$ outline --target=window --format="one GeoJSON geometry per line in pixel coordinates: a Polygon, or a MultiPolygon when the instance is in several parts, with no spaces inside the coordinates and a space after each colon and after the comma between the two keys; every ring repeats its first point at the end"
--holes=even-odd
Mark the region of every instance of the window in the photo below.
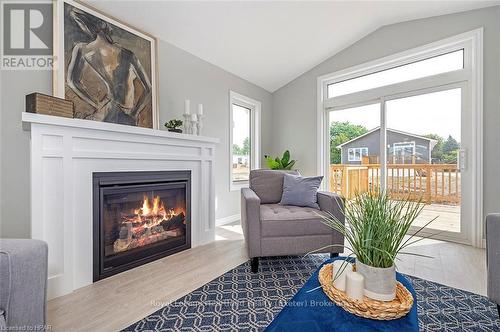
{"type": "MultiPolygon", "coordinates": [[[[442,197],[451,197],[449,205],[456,205],[457,213],[444,225],[429,225],[423,234],[431,234],[432,230],[439,230],[439,238],[477,245],[483,245],[482,204],[482,151],[483,69],[483,30],[481,28],[428,44],[318,77],[317,84],[317,156],[318,174],[325,175],[325,189],[339,193],[346,197],[355,196],[357,188],[373,191],[382,190],[388,192],[392,199],[399,199],[402,194],[415,199],[425,197],[425,204],[438,206],[443,203],[442,197]],[[354,150],[354,142],[347,144],[341,142],[360,135],[349,130],[347,137],[337,140],[332,139],[332,130],[328,125],[333,114],[373,104],[379,104],[380,134],[374,147],[380,147],[378,160],[373,162],[376,172],[365,175],[363,181],[346,186],[342,172],[350,166],[331,165],[332,142],[337,146],[352,147],[353,151],[342,151],[345,161],[355,160],[363,153],[354,150]],[[468,161],[468,165],[461,163],[462,159],[468,161]],[[400,71],[400,75],[391,75],[400,71]],[[409,164],[402,167],[398,164],[409,164]]],[[[356,117],[352,115],[351,129],[358,129],[360,124],[364,131],[374,127],[370,117],[356,117]]],[[[418,229],[424,220],[412,223],[412,230],[418,229]]],[[[344,120],[335,115],[335,120],[343,124],[344,120]]]]}
{"type": "Polygon", "coordinates": [[[368,156],[368,148],[364,147],[359,147],[361,148],[349,148],[348,151],[348,161],[362,161],[362,157],[364,156],[368,156]]]}
{"type": "Polygon", "coordinates": [[[328,98],[330,98],[393,84],[429,76],[457,70],[464,68],[464,49],[456,51],[415,62],[385,70],[362,76],[335,83],[328,84],[327,88],[328,98]]]}
{"type": "Polygon", "coordinates": [[[259,168],[260,164],[260,150],[259,145],[260,139],[259,135],[260,131],[260,112],[261,104],[257,101],[231,91],[230,95],[230,184],[231,190],[237,190],[248,185],[249,175],[251,169],[259,168]]]}
{"type": "Polygon", "coordinates": [[[393,154],[397,156],[410,156],[415,155],[415,142],[399,142],[393,144],[393,154]]]}

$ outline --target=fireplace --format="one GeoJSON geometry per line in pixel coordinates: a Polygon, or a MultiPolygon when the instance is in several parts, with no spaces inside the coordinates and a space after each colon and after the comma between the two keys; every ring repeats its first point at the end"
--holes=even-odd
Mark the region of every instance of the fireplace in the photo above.
{"type": "Polygon", "coordinates": [[[191,176],[190,171],[161,171],[159,172],[105,172],[93,173],[93,208],[94,212],[93,237],[93,280],[96,281],[162,257],[187,249],[191,247],[190,210],[190,184],[191,176]]]}

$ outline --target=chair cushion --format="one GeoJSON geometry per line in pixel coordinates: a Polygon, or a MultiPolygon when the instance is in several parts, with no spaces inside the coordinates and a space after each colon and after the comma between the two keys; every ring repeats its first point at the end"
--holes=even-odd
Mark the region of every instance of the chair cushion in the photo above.
{"type": "Polygon", "coordinates": [[[332,234],[332,229],[325,225],[321,221],[321,216],[324,213],[314,208],[291,206],[276,204],[264,204],[260,206],[261,227],[262,237],[278,237],[327,234],[332,234]]]}
{"type": "Polygon", "coordinates": [[[285,173],[290,174],[298,175],[300,174],[296,171],[272,170],[260,169],[258,170],[252,170],[250,173],[250,178],[249,183],[250,187],[257,195],[261,199],[261,204],[271,204],[278,203],[281,201],[283,189],[283,178],[285,173]]]}
{"type": "Polygon", "coordinates": [[[290,205],[315,208],[319,210],[319,206],[317,202],[317,195],[319,187],[324,176],[306,177],[288,174],[284,174],[283,191],[282,198],[280,204],[285,205],[290,205]]]}

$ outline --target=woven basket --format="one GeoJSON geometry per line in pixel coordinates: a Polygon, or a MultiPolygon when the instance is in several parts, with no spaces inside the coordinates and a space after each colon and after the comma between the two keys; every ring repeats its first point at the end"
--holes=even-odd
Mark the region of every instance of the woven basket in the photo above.
{"type": "Polygon", "coordinates": [[[319,273],[319,281],[326,295],[337,305],[341,307],[345,310],[355,315],[366,318],[378,320],[391,320],[403,317],[409,312],[413,304],[413,295],[399,282],[397,282],[396,297],[394,300],[385,302],[370,299],[365,296],[363,301],[355,300],[348,297],[345,292],[339,290],[333,286],[333,278],[332,274],[333,268],[333,264],[326,264],[321,269],[319,273]]]}

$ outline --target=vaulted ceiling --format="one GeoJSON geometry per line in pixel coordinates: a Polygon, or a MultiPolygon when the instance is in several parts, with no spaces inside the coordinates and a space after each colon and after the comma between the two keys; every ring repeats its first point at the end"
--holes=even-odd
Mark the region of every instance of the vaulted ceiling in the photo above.
{"type": "Polygon", "coordinates": [[[384,25],[421,18],[463,11],[500,4],[500,1],[338,1],[324,2],[302,1],[251,1],[235,2],[152,1],[94,0],[89,2],[95,7],[226,70],[267,90],[273,92],[319,63],[384,25]]]}

